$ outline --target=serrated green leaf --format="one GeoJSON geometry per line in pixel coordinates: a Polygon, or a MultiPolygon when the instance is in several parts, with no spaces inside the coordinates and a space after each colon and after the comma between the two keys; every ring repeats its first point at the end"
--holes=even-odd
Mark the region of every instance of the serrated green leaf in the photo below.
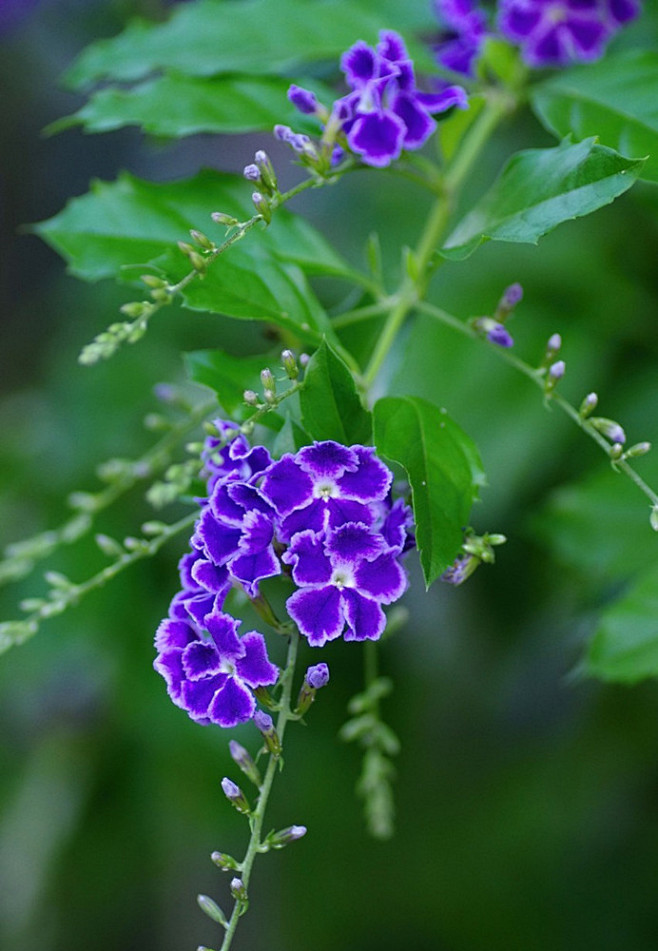
{"type": "Polygon", "coordinates": [[[526,150],[518,153],[509,160],[498,179],[478,204],[455,228],[440,253],[447,258],[462,260],[471,255],[484,240],[537,244],[539,238],[565,221],[588,214],[607,204],[631,187],[641,171],[643,160],[626,159],[613,150],[596,144],[593,138],[578,143],[565,142],[554,148],[526,150]]]}
{"type": "MultiPolygon", "coordinates": [[[[139,84],[131,88],[116,87],[104,88],[94,93],[86,104],[74,114],[54,122],[46,129],[46,133],[54,133],[81,124],[87,132],[104,132],[128,126],[139,126],[148,134],[169,137],[180,137],[201,133],[233,134],[254,131],[271,131],[276,123],[300,125],[300,114],[289,101],[286,94],[292,80],[271,77],[224,76],[209,78],[169,74],[139,84]]],[[[330,105],[334,97],[332,91],[315,82],[304,81],[304,87],[313,89],[319,100],[330,105]]]]}
{"type": "Polygon", "coordinates": [[[208,387],[216,393],[222,408],[230,414],[245,408],[243,397],[244,391],[248,389],[257,391],[261,388],[260,377],[261,370],[268,365],[268,357],[264,355],[244,357],[237,357],[216,349],[186,352],[183,356],[187,374],[192,381],[208,387]]]}
{"type": "Polygon", "coordinates": [[[587,654],[585,668],[587,673],[605,680],[633,683],[644,678],[658,676],[658,565],[654,564],[644,571],[626,593],[603,613],[587,654]]]}
{"type": "Polygon", "coordinates": [[[405,0],[325,0],[321,3],[304,0],[243,0],[239,3],[222,0],[201,0],[195,3],[179,5],[167,22],[158,25],[135,19],[117,38],[96,42],[84,51],[67,74],[66,81],[72,88],[80,88],[103,79],[126,81],[141,79],[157,71],[174,69],[191,76],[208,76],[226,73],[244,73],[252,75],[272,75],[295,69],[301,64],[335,59],[359,38],[372,44],[383,27],[414,31],[435,26],[428,4],[412,4],[405,0]]]}
{"type": "Polygon", "coordinates": [[[299,393],[303,427],[313,439],[320,440],[331,439],[346,445],[367,443],[370,439],[372,431],[371,415],[363,406],[350,370],[328,343],[324,341],[312,357],[305,372],[304,387],[299,393]]]}
{"type": "Polygon", "coordinates": [[[658,54],[654,51],[646,50],[605,57],[601,62],[561,71],[554,77],[535,88],[531,95],[531,104],[537,116],[548,130],[559,137],[571,134],[577,141],[596,134],[602,143],[630,156],[648,157],[638,176],[645,180],[658,182],[658,54]]]}
{"type": "Polygon", "coordinates": [[[405,396],[381,398],[373,407],[375,444],[380,454],[404,467],[409,477],[416,525],[416,538],[427,587],[455,560],[462,542],[464,528],[468,525],[471,507],[485,478],[478,452],[472,441],[443,410],[421,398],[405,396]]]}

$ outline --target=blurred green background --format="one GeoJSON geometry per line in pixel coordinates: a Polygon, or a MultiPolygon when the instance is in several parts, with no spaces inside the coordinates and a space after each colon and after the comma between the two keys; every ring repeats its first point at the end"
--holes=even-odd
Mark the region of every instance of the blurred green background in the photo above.
{"type": "MultiPolygon", "coordinates": [[[[490,483],[472,516],[475,529],[505,532],[509,540],[492,568],[482,568],[463,589],[437,585],[425,595],[415,555],[409,561],[408,624],[384,646],[382,666],[396,682],[383,714],[403,741],[397,764],[398,835],[385,844],[368,839],[354,792],[360,753],[337,740],[349,698],[361,688],[361,655],[357,645],[331,644],[323,652],[333,676],[302,728],[290,728],[284,774],[272,799],[270,825],[306,824],[306,839],[257,861],[250,907],[234,947],[283,951],[557,951],[655,951],[658,941],[658,692],[654,681],[630,689],[573,677],[601,609],[656,552],[644,497],[609,470],[603,457],[558,411],[547,411],[533,387],[489,352],[419,319],[390,360],[395,392],[415,392],[442,404],[480,445],[490,483]]],[[[177,586],[176,563],[186,544],[182,538],[0,658],[0,947],[5,951],[171,951],[219,943],[218,930],[195,906],[200,891],[228,906],[227,880],[208,860],[213,849],[243,853],[245,822],[224,801],[219,780],[236,774],[222,732],[197,726],[169,702],[153,664],[152,635],[177,586]]],[[[19,226],[53,215],[94,176],[111,179],[120,167],[159,181],[192,173],[201,165],[239,170],[264,137],[224,141],[200,135],[175,145],[144,141],[133,130],[96,137],[74,131],[45,140],[39,130],[80,103],[57,87],[57,77],[86,42],[116,33],[131,15],[164,16],[168,5],[157,0],[46,0],[0,7],[2,282],[0,542],[6,544],[63,522],[69,490],[98,488],[93,467],[110,456],[136,457],[154,440],[141,421],[157,404],[151,389],[157,381],[184,379],[179,351],[218,345],[237,353],[268,348],[262,329],[178,310],[162,314],[144,341],[91,370],[77,365],[77,352],[115,316],[127,293],[111,284],[83,285],[66,276],[60,259],[19,226]]],[[[610,207],[552,233],[536,248],[487,244],[465,265],[445,265],[434,284],[433,300],[463,317],[491,311],[506,283],[522,281],[526,296],[511,327],[520,354],[538,362],[549,333],[562,333],[567,371],[562,391],[577,404],[590,388],[599,391],[601,412],[623,422],[631,441],[658,440],[658,269],[658,192],[643,184],[610,207]]],[[[425,200],[411,184],[368,172],[297,204],[350,258],[362,264],[367,233],[381,228],[388,271],[397,269],[395,248],[414,239],[425,200]]],[[[531,118],[521,117],[504,129],[491,145],[486,173],[470,186],[478,195],[514,148],[551,143],[531,118]]],[[[138,488],[100,518],[98,529],[123,538],[150,515],[138,488]]],[[[92,542],[83,542],[47,563],[80,581],[106,563],[92,542]]],[[[16,617],[19,599],[42,592],[40,574],[2,590],[2,617],[16,617]]],[[[634,27],[624,41],[656,42],[656,12],[634,27]]],[[[649,482],[658,483],[656,452],[637,465],[649,482]]],[[[258,747],[254,729],[248,726],[234,733],[250,749],[258,747]]],[[[288,164],[288,155],[271,147],[278,168],[288,164]]]]}

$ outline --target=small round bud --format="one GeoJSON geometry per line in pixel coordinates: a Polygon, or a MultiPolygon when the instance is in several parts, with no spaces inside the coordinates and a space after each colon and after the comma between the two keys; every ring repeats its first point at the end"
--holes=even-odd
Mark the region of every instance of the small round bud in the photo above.
{"type": "Polygon", "coordinates": [[[263,736],[268,751],[276,758],[280,756],[282,749],[281,742],[273,722],[272,717],[262,711],[258,710],[254,715],[253,719],[255,724],[263,736]]]}
{"type": "Polygon", "coordinates": [[[258,395],[252,390],[245,390],[243,394],[243,399],[246,404],[252,406],[258,406],[260,401],[258,395]]]}
{"type": "Polygon", "coordinates": [[[239,869],[239,864],[232,856],[215,850],[211,855],[211,861],[218,867],[223,870],[235,870],[239,869]]]}
{"type": "Polygon", "coordinates": [[[616,421],[600,417],[593,417],[590,421],[594,428],[612,442],[622,444],[626,443],[626,435],[622,427],[616,421]]]}
{"type": "Polygon", "coordinates": [[[554,333],[547,341],[546,353],[548,358],[549,358],[557,354],[560,350],[562,346],[562,339],[560,333],[554,333]]]}
{"type": "Polygon", "coordinates": [[[260,182],[261,176],[260,170],[256,165],[252,163],[244,167],[243,172],[243,177],[247,180],[253,182],[260,182]]]}
{"type": "Polygon", "coordinates": [[[242,879],[238,877],[234,877],[231,881],[230,888],[231,893],[234,899],[241,902],[246,902],[248,898],[247,891],[242,879]]]}
{"type": "Polygon", "coordinates": [[[564,361],[560,360],[561,361],[557,361],[550,366],[548,371],[548,375],[550,379],[556,382],[561,379],[564,375],[566,367],[564,361]]]}
{"type": "Polygon", "coordinates": [[[256,209],[265,221],[267,223],[271,222],[272,213],[268,200],[259,192],[257,191],[252,194],[252,201],[256,209]]]}
{"type": "Polygon", "coordinates": [[[326,686],[330,679],[329,666],[325,663],[319,663],[319,664],[308,667],[305,676],[306,681],[316,690],[326,686]]]}
{"type": "Polygon", "coordinates": [[[508,309],[515,307],[523,298],[523,288],[521,284],[516,282],[506,288],[501,298],[501,304],[508,309]]]}

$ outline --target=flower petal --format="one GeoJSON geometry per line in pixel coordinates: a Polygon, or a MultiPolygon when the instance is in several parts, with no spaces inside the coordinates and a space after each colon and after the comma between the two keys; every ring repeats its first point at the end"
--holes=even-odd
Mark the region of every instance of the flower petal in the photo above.
{"type": "Polygon", "coordinates": [[[379,604],[353,590],[344,589],[342,593],[344,601],[344,608],[348,629],[343,637],[347,641],[362,641],[367,639],[375,640],[380,637],[385,627],[386,619],[383,611],[379,604]]]}
{"type": "Polygon", "coordinates": [[[342,611],[341,593],[332,585],[315,588],[307,588],[296,591],[287,601],[287,608],[290,615],[298,625],[301,633],[305,635],[312,646],[321,646],[327,641],[339,637],[344,627],[344,619],[342,611]]]}
{"type": "Polygon", "coordinates": [[[354,471],[358,465],[358,459],[351,449],[331,440],[327,440],[302,448],[297,454],[297,461],[299,466],[310,475],[313,480],[325,478],[337,479],[346,471],[354,471]]]}
{"type": "Polygon", "coordinates": [[[226,613],[210,614],[206,619],[206,627],[221,658],[237,658],[244,655],[245,649],[237,633],[240,622],[226,613]]]}
{"type": "Polygon", "coordinates": [[[302,531],[295,535],[289,549],[282,556],[283,561],[292,566],[292,577],[296,584],[301,585],[327,584],[330,580],[332,572],[331,562],[324,549],[324,534],[311,531],[302,531]]]}
{"type": "Polygon", "coordinates": [[[397,561],[394,553],[386,553],[372,561],[363,561],[357,568],[355,574],[355,582],[358,590],[382,603],[389,604],[401,597],[407,586],[407,578],[404,571],[397,561]]]}
{"type": "Polygon", "coordinates": [[[302,507],[313,499],[313,485],[311,479],[296,463],[293,457],[287,453],[266,472],[261,488],[262,493],[272,504],[280,516],[285,516],[294,510],[302,507]]]}
{"type": "Polygon", "coordinates": [[[345,472],[337,481],[342,498],[365,502],[384,499],[388,493],[393,477],[392,471],[376,457],[374,448],[354,446],[352,450],[358,461],[358,467],[354,470],[345,472]]]}
{"type": "Polygon", "coordinates": [[[216,692],[209,705],[207,715],[212,722],[226,728],[231,727],[248,720],[252,717],[256,707],[255,700],[251,691],[236,678],[228,677],[223,687],[216,692]]]}
{"type": "Polygon", "coordinates": [[[245,634],[241,641],[245,651],[244,656],[237,660],[236,668],[241,679],[251,687],[266,686],[276,683],[280,672],[277,667],[268,660],[265,639],[259,632],[252,631],[245,634]]]}

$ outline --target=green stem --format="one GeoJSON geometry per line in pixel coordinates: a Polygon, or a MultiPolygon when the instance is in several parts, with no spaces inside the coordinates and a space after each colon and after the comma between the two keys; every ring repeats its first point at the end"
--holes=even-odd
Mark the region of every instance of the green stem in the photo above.
{"type": "MultiPolygon", "coordinates": [[[[625,459],[616,460],[611,455],[611,445],[586,417],[581,416],[577,408],[558,393],[552,392],[548,398],[550,402],[558,407],[576,423],[582,431],[598,445],[610,460],[616,470],[624,473],[645,495],[654,506],[658,506],[658,494],[649,486],[625,459]]],[[[436,306],[427,302],[419,302],[417,306],[419,311],[458,332],[481,343],[486,343],[474,329],[451,314],[436,306]]],[[[508,351],[493,344],[487,344],[491,352],[527,377],[536,386],[544,393],[544,376],[538,370],[508,351]]]]}
{"type": "Polygon", "coordinates": [[[512,107],[511,99],[506,95],[491,93],[482,112],[466,136],[443,178],[442,191],[430,210],[416,249],[410,256],[407,272],[397,293],[391,298],[394,302],[363,376],[363,382],[367,388],[372,385],[393,345],[406,318],[423,297],[438,261],[432,261],[436,249],[446,232],[458,192],[495,128],[512,107]]]}
{"type": "MultiPolygon", "coordinates": [[[[266,810],[275,775],[279,767],[280,759],[271,754],[260,791],[257,806],[251,817],[251,836],[244,859],[241,865],[241,878],[246,890],[248,887],[254,861],[262,845],[261,834],[266,810]]],[[[282,681],[283,687],[280,702],[280,710],[275,728],[282,744],[287,723],[292,719],[291,701],[293,681],[299,643],[299,634],[295,631],[290,637],[286,662],[282,681]]],[[[236,900],[224,937],[220,951],[229,951],[242,911],[242,903],[236,900]]]]}

